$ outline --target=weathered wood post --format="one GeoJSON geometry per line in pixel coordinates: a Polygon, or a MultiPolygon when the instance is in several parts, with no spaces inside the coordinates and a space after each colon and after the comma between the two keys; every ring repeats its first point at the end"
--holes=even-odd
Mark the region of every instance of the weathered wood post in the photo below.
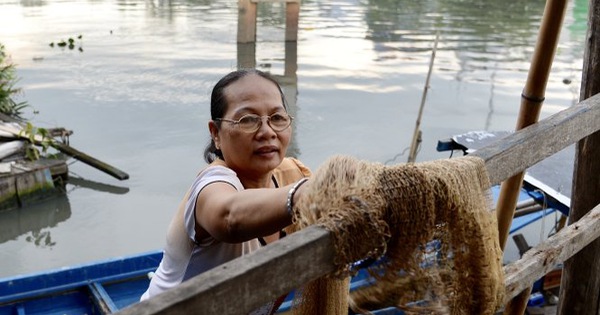
{"type": "MultiPolygon", "coordinates": [[[[297,71],[298,67],[297,60],[297,41],[285,41],[285,56],[284,73],[282,77],[276,77],[282,88],[286,97],[288,106],[288,111],[293,117],[297,117],[297,104],[298,86],[297,71]]],[[[296,128],[297,124],[292,125],[293,134],[292,139],[288,147],[287,156],[298,157],[300,154],[300,150],[298,146],[296,134],[296,128]]]]}
{"type": "Polygon", "coordinates": [[[250,43],[256,41],[256,27],[257,5],[256,3],[250,0],[238,0],[238,19],[237,42],[240,43],[250,43]]]}
{"type": "Polygon", "coordinates": [[[286,42],[293,41],[297,41],[298,31],[299,18],[300,6],[300,0],[286,0],[286,21],[285,40],[286,42]]]}
{"type": "Polygon", "coordinates": [[[256,41],[256,34],[257,26],[256,22],[257,18],[257,3],[262,1],[267,2],[285,2],[286,6],[286,16],[285,41],[297,41],[300,6],[300,0],[238,0],[238,24],[237,43],[251,43],[256,41]]]}
{"type": "MultiPolygon", "coordinates": [[[[558,314],[597,315],[600,311],[600,263],[600,239],[596,239],[581,251],[565,262],[562,279],[559,300],[558,314]]],[[[569,224],[576,222],[600,202],[600,140],[600,132],[596,132],[577,142],[573,180],[572,201],[569,217],[569,224]]],[[[580,100],[586,99],[600,92],[600,0],[591,0],[589,6],[587,39],[584,57],[580,100]]],[[[600,125],[600,120],[595,122],[600,125]]]]}
{"type": "Polygon", "coordinates": [[[237,42],[237,65],[238,69],[249,68],[256,68],[256,43],[254,42],[247,43],[243,43],[237,42]]]}

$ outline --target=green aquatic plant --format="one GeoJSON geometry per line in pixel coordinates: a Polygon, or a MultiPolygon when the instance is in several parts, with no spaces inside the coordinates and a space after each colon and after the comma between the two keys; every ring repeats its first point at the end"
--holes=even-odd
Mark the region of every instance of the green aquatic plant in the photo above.
{"type": "MultiPolygon", "coordinates": [[[[71,37],[69,37],[66,41],[63,39],[55,44],[56,43],[52,42],[48,45],[53,48],[55,45],[62,48],[66,47],[72,51],[75,47],[75,39],[71,37]]],[[[79,35],[75,37],[80,40],[78,50],[83,53],[82,43],[81,45],[82,35],[79,35]]]]}
{"type": "Polygon", "coordinates": [[[9,59],[8,55],[6,54],[4,45],[0,44],[0,113],[7,115],[14,118],[21,119],[22,111],[29,106],[26,101],[20,102],[15,101],[15,97],[22,92],[21,89],[16,87],[18,80],[15,74],[15,66],[9,59]]]}
{"type": "Polygon", "coordinates": [[[31,144],[36,144],[42,147],[41,151],[34,145],[27,145],[25,154],[29,160],[34,161],[40,159],[42,154],[46,154],[48,149],[51,145],[52,140],[47,129],[34,126],[34,125],[27,121],[25,128],[19,132],[19,136],[26,137],[31,144]]]}

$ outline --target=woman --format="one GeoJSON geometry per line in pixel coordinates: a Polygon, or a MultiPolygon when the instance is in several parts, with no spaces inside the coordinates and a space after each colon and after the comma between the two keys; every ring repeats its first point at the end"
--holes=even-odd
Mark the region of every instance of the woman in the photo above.
{"type": "MultiPolygon", "coordinates": [[[[211,120],[208,125],[212,140],[205,151],[205,158],[209,164],[197,177],[181,203],[178,212],[169,226],[163,259],[141,300],[149,298],[218,265],[256,250],[261,245],[280,237],[280,231],[291,223],[292,207],[302,193],[303,184],[311,172],[297,160],[284,157],[292,134],[291,127],[292,117],[288,115],[283,93],[277,82],[259,70],[239,70],[228,74],[215,85],[211,97],[211,120]]],[[[276,310],[277,303],[270,303],[252,314],[270,314],[276,310]]]]}

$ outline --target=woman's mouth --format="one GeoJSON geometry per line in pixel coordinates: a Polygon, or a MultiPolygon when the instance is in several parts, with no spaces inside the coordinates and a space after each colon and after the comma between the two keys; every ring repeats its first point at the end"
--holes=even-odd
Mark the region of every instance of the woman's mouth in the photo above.
{"type": "Polygon", "coordinates": [[[255,149],[255,154],[266,156],[278,153],[278,151],[279,151],[277,146],[265,146],[261,147],[256,150],[255,149]]]}

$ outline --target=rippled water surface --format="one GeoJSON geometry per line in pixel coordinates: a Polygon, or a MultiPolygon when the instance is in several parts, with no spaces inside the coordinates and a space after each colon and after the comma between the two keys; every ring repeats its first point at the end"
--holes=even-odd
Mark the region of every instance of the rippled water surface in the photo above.
{"type": "MultiPolygon", "coordinates": [[[[205,165],[201,155],[208,138],[207,128],[209,91],[219,78],[242,63],[279,75],[295,116],[294,143],[289,151],[314,169],[333,154],[348,154],[372,161],[391,163],[406,162],[437,33],[439,41],[421,123],[423,139],[417,160],[422,161],[448,157],[434,150],[438,140],[472,130],[513,130],[545,1],[379,0],[349,1],[302,1],[297,43],[284,43],[285,7],[277,3],[260,4],[256,45],[236,45],[237,1],[227,0],[162,1],[126,0],[53,1],[39,0],[5,1],[0,1],[0,40],[17,65],[23,96],[32,106],[25,115],[40,127],[65,127],[74,131],[70,145],[129,173],[130,179],[122,182],[77,161],[68,166],[75,180],[67,185],[68,195],[32,207],[0,213],[0,277],[157,249],[163,246],[165,230],[175,208],[197,171],[205,165]],[[73,37],[73,48],[49,46],[73,37]]],[[[578,101],[587,13],[587,1],[570,1],[548,85],[542,119],[578,101]]]]}

